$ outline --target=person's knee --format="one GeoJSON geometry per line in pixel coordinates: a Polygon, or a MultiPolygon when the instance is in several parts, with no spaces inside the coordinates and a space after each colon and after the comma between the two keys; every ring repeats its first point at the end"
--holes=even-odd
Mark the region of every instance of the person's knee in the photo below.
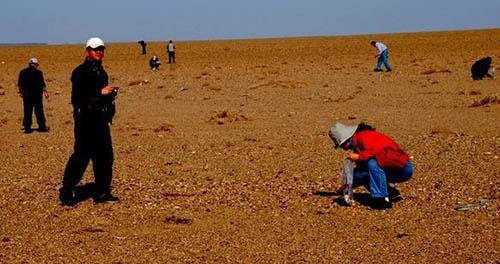
{"type": "Polygon", "coordinates": [[[367,164],[368,170],[373,171],[378,171],[382,170],[375,159],[369,159],[367,162],[367,164]]]}

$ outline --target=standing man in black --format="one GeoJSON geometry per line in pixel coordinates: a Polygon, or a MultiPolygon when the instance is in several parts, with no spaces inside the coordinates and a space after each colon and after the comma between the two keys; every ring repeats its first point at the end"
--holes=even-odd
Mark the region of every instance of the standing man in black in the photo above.
{"type": "Polygon", "coordinates": [[[167,45],[167,50],[169,61],[168,63],[175,63],[175,45],[172,40],[169,40],[169,43],[167,45]]]}
{"type": "Polygon", "coordinates": [[[69,159],[64,174],[63,185],[60,191],[60,200],[63,205],[72,205],[76,204],[74,189],[82,178],[90,160],[92,160],[95,180],[95,187],[94,202],[99,203],[119,200],[111,192],[112,171],[113,159],[113,151],[109,124],[112,120],[115,108],[114,101],[118,89],[108,84],[108,76],[102,65],[105,48],[104,42],[99,38],[93,37],[86,42],[86,58],[84,62],[73,70],[71,78],[72,84],[72,93],[71,100],[73,107],[75,145],[73,153],[69,159]]]}
{"type": "Polygon", "coordinates": [[[42,71],[38,70],[39,64],[37,58],[31,58],[28,62],[29,66],[20,72],[18,80],[19,96],[23,98],[24,114],[23,123],[24,133],[32,133],[33,131],[31,127],[32,123],[32,114],[34,109],[38,125],[38,131],[43,132],[48,132],[49,130],[46,124],[43,107],[43,100],[42,96],[43,94],[47,100],[49,98],[49,94],[47,91],[42,71]]]}
{"type": "Polygon", "coordinates": [[[146,53],[146,48],[147,44],[144,40],[140,40],[139,42],[138,40],[138,44],[140,44],[142,48],[142,55],[145,55],[146,53]]]}

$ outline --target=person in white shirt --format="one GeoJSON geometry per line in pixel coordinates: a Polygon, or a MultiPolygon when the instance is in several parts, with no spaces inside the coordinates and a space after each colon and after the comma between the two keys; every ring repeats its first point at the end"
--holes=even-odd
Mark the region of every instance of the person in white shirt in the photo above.
{"type": "Polygon", "coordinates": [[[169,43],[167,45],[167,50],[169,61],[168,63],[175,63],[175,45],[172,40],[169,40],[169,43]]]}
{"type": "Polygon", "coordinates": [[[379,52],[375,57],[376,59],[378,56],[378,59],[376,67],[373,71],[380,72],[382,71],[381,67],[383,63],[384,64],[387,70],[387,72],[391,72],[392,68],[388,61],[388,50],[387,46],[380,42],[376,41],[371,41],[371,43],[370,43],[372,46],[377,48],[379,52]]]}

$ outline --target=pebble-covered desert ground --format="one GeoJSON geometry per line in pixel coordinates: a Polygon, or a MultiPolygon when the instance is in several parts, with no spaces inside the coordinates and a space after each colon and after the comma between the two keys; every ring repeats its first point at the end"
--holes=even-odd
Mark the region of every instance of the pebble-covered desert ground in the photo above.
{"type": "MultiPolygon", "coordinates": [[[[498,79],[474,81],[470,78],[470,65],[480,57],[491,56],[495,65],[500,65],[500,29],[476,31],[276,39],[176,42],[176,64],[167,64],[165,42],[149,42],[147,55],[141,55],[138,43],[108,43],[104,63],[112,84],[120,88],[117,100],[117,114],[112,126],[115,160],[114,165],[113,192],[122,199],[116,203],[96,204],[89,198],[72,207],[59,205],[58,193],[64,169],[73,147],[73,122],[70,102],[71,72],[84,59],[84,45],[63,45],[0,47],[0,263],[496,263],[500,260],[499,195],[500,177],[500,87],[498,79]],[[334,148],[326,132],[337,119],[353,125],[365,121],[396,140],[411,156],[416,167],[412,180],[397,186],[404,199],[389,210],[371,210],[367,203],[367,189],[357,188],[353,207],[344,207],[335,193],[345,152],[334,148]],[[17,76],[32,55],[38,58],[51,96],[44,104],[50,132],[25,134],[21,131],[22,101],[17,94],[17,76]],[[373,38],[388,45],[393,72],[374,73],[376,49],[368,44],[373,38]],[[147,63],[152,55],[158,55],[163,63],[158,71],[151,71],[147,63]]],[[[89,189],[94,179],[90,165],[80,187],[82,192],[89,189]]]]}

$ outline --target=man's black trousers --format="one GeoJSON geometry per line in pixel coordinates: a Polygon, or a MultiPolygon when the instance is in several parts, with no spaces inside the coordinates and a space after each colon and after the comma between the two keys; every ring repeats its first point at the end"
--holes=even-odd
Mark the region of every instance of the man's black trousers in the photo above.
{"type": "Polygon", "coordinates": [[[111,188],[113,157],[113,151],[110,130],[108,123],[99,113],[85,113],[74,110],[74,120],[75,124],[74,133],[75,140],[74,151],[69,159],[64,173],[63,186],[64,190],[74,190],[75,186],[80,182],[88,165],[90,160],[92,160],[97,195],[104,193],[109,192],[111,188]]]}
{"type": "Polygon", "coordinates": [[[46,120],[44,115],[43,104],[42,96],[24,96],[23,99],[24,112],[23,125],[24,128],[31,128],[32,122],[32,117],[33,109],[34,109],[37,121],[39,128],[44,128],[46,125],[46,120]]]}

